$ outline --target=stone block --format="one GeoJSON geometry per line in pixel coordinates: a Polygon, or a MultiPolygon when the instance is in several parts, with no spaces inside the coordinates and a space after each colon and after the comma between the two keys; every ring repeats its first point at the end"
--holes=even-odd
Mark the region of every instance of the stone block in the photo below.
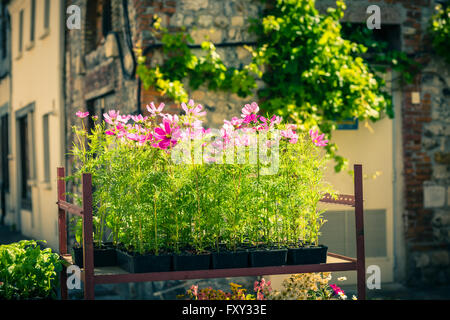
{"type": "Polygon", "coordinates": [[[182,0],[182,6],[183,10],[188,10],[197,11],[202,9],[206,9],[208,6],[208,0],[182,0]]]}
{"type": "Polygon", "coordinates": [[[424,207],[427,208],[433,208],[440,207],[444,206],[445,202],[445,188],[442,186],[429,185],[431,186],[425,186],[424,189],[424,207]]]}
{"type": "Polygon", "coordinates": [[[192,16],[189,15],[184,17],[184,21],[183,25],[186,27],[189,27],[193,25],[191,24],[193,24],[195,20],[193,16],[192,16]]]}
{"type": "Polygon", "coordinates": [[[432,221],[432,226],[435,228],[446,228],[450,227],[450,214],[449,210],[438,210],[434,215],[432,221]]]}
{"type": "Polygon", "coordinates": [[[418,254],[414,257],[415,265],[418,268],[422,268],[428,266],[430,263],[430,257],[425,253],[422,253],[418,254]]]}
{"type": "Polygon", "coordinates": [[[175,27],[182,27],[183,25],[183,18],[184,18],[183,14],[179,13],[177,13],[171,17],[170,20],[170,26],[175,27]]]}
{"type": "Polygon", "coordinates": [[[200,27],[204,28],[209,27],[211,26],[213,21],[213,17],[209,15],[200,15],[197,22],[200,27]]]}
{"type": "Polygon", "coordinates": [[[231,25],[234,27],[240,27],[244,26],[244,18],[241,16],[233,16],[231,19],[231,25]]]}
{"type": "Polygon", "coordinates": [[[434,156],[436,162],[440,164],[450,165],[450,153],[446,152],[436,152],[434,156]]]}
{"type": "Polygon", "coordinates": [[[447,205],[450,206],[450,186],[448,186],[447,189],[447,205]]]}
{"type": "Polygon", "coordinates": [[[431,265],[436,266],[448,266],[449,264],[449,256],[448,251],[442,250],[438,251],[436,251],[431,253],[430,261],[431,259],[431,265]]]}
{"type": "Polygon", "coordinates": [[[229,24],[229,19],[223,16],[218,16],[214,18],[214,24],[216,27],[223,28],[227,27],[229,24]]]}
{"type": "Polygon", "coordinates": [[[208,41],[208,40],[214,43],[218,43],[222,41],[222,31],[220,30],[216,30],[210,29],[212,30],[204,29],[200,29],[196,30],[192,30],[191,35],[193,39],[195,44],[200,44],[204,41],[208,41]]]}
{"type": "Polygon", "coordinates": [[[435,164],[433,168],[433,177],[436,179],[445,179],[449,177],[449,172],[447,169],[447,165],[439,164],[435,164]]]}

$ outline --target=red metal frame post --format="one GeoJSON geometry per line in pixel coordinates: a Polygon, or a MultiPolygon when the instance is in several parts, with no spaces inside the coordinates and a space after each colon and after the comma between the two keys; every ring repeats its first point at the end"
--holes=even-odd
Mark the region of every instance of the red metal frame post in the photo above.
{"type": "Polygon", "coordinates": [[[92,204],[93,203],[92,196],[92,174],[84,173],[82,177],[83,191],[82,189],[83,205],[83,252],[84,274],[84,296],[86,300],[94,300],[94,268],[93,245],[93,227],[92,204]]]}
{"type": "Polygon", "coordinates": [[[365,300],[366,298],[366,288],[365,265],[365,259],[364,236],[364,221],[363,217],[364,213],[363,206],[363,184],[362,165],[356,164],[354,166],[355,209],[356,240],[357,262],[357,281],[358,299],[365,300]]]}
{"type": "MultiPolygon", "coordinates": [[[[67,254],[67,243],[66,220],[66,212],[58,206],[58,215],[59,237],[59,251],[60,255],[67,254]]],[[[57,167],[57,187],[58,201],[66,201],[65,190],[65,171],[64,167],[57,167]]],[[[60,274],[60,283],[61,299],[66,300],[68,295],[66,281],[67,283],[67,273],[64,267],[60,274]]]]}

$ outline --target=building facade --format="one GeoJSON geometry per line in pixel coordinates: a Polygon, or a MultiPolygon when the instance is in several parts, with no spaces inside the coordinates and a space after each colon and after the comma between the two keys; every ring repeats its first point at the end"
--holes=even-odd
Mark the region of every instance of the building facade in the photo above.
{"type": "Polygon", "coordinates": [[[10,37],[11,33],[10,18],[7,8],[8,1],[1,1],[0,4],[0,194],[1,214],[0,223],[6,223],[7,212],[11,209],[9,207],[10,201],[10,186],[9,155],[10,119],[11,79],[11,64],[10,37]]]}
{"type": "Polygon", "coordinates": [[[45,239],[50,247],[57,249],[57,209],[52,204],[56,198],[56,167],[64,164],[64,121],[65,115],[63,95],[64,49],[64,9],[62,3],[58,1],[14,0],[9,2],[8,7],[11,29],[11,68],[9,122],[10,127],[9,148],[9,211],[7,215],[8,219],[21,230],[24,235],[37,239],[45,239]]]}

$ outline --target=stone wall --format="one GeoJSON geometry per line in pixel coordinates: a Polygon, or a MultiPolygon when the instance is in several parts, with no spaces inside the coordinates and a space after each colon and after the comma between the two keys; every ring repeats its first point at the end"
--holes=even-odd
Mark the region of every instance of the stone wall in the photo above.
{"type": "MultiPolygon", "coordinates": [[[[154,14],[161,17],[162,25],[172,31],[177,31],[184,25],[196,44],[200,44],[207,39],[215,44],[243,42],[253,42],[256,38],[247,31],[250,18],[256,18],[261,15],[262,6],[258,1],[244,0],[218,0],[181,0],[179,1],[150,1],[147,7],[142,8],[145,1],[134,1],[140,3],[140,7],[136,12],[136,21],[141,21],[138,28],[138,36],[136,40],[142,42],[144,51],[147,45],[154,43],[153,34],[148,30],[154,14]]],[[[222,125],[224,119],[230,119],[234,116],[239,116],[241,109],[245,104],[257,100],[256,94],[245,98],[241,98],[235,94],[222,91],[213,92],[207,90],[205,85],[194,91],[185,83],[190,98],[204,106],[208,112],[205,126],[218,127],[222,125]]],[[[217,48],[217,52],[227,66],[237,68],[250,62],[251,58],[249,51],[245,49],[243,45],[217,48]]],[[[145,105],[153,101],[160,101],[169,104],[169,110],[173,112],[179,112],[169,101],[163,98],[155,91],[143,89],[141,101],[143,111],[145,105]]],[[[147,56],[153,66],[162,61],[161,49],[153,49],[147,56]]],[[[195,54],[201,53],[199,49],[192,49],[195,54]]]]}
{"type": "MultiPolygon", "coordinates": [[[[407,184],[407,210],[408,215],[407,234],[407,244],[412,252],[409,258],[409,283],[432,284],[450,283],[450,260],[449,256],[450,240],[450,117],[450,93],[449,89],[450,79],[450,70],[440,58],[433,58],[422,71],[421,80],[421,85],[423,100],[420,111],[409,104],[409,111],[405,111],[405,117],[413,113],[423,118],[423,125],[420,133],[416,131],[411,132],[405,137],[415,142],[407,142],[415,152],[407,155],[405,162],[414,163],[405,169],[407,184]]],[[[414,130],[410,125],[406,125],[407,129],[414,130]]],[[[411,122],[417,126],[417,120],[411,122]]]]}

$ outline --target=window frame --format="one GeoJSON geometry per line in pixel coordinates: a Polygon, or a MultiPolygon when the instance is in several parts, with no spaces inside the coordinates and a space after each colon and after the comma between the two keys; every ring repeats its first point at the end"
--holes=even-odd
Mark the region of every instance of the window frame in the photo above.
{"type": "Polygon", "coordinates": [[[51,113],[47,113],[42,116],[43,133],[43,182],[49,185],[51,180],[50,163],[51,158],[50,153],[50,117],[51,113]]]}
{"type": "Polygon", "coordinates": [[[16,123],[17,151],[17,157],[19,162],[17,166],[19,182],[18,183],[18,199],[20,202],[20,208],[24,210],[32,211],[32,188],[36,183],[35,157],[34,124],[35,104],[34,102],[15,112],[16,123]],[[26,121],[27,129],[26,133],[24,136],[22,127],[24,121],[26,121]]]}
{"type": "Polygon", "coordinates": [[[19,13],[18,14],[18,22],[19,26],[18,37],[18,45],[17,50],[18,48],[18,53],[17,58],[20,58],[23,52],[24,46],[23,47],[23,42],[24,36],[23,38],[24,26],[24,9],[20,9],[19,13]]]}
{"type": "Polygon", "coordinates": [[[10,149],[10,117],[8,112],[7,105],[0,107],[0,168],[1,172],[0,176],[3,181],[3,187],[5,192],[9,192],[10,188],[10,173],[9,169],[10,169],[9,165],[10,149]]]}
{"type": "Polygon", "coordinates": [[[33,44],[35,40],[36,36],[36,0],[30,0],[30,29],[29,40],[30,44],[33,44]]]}

